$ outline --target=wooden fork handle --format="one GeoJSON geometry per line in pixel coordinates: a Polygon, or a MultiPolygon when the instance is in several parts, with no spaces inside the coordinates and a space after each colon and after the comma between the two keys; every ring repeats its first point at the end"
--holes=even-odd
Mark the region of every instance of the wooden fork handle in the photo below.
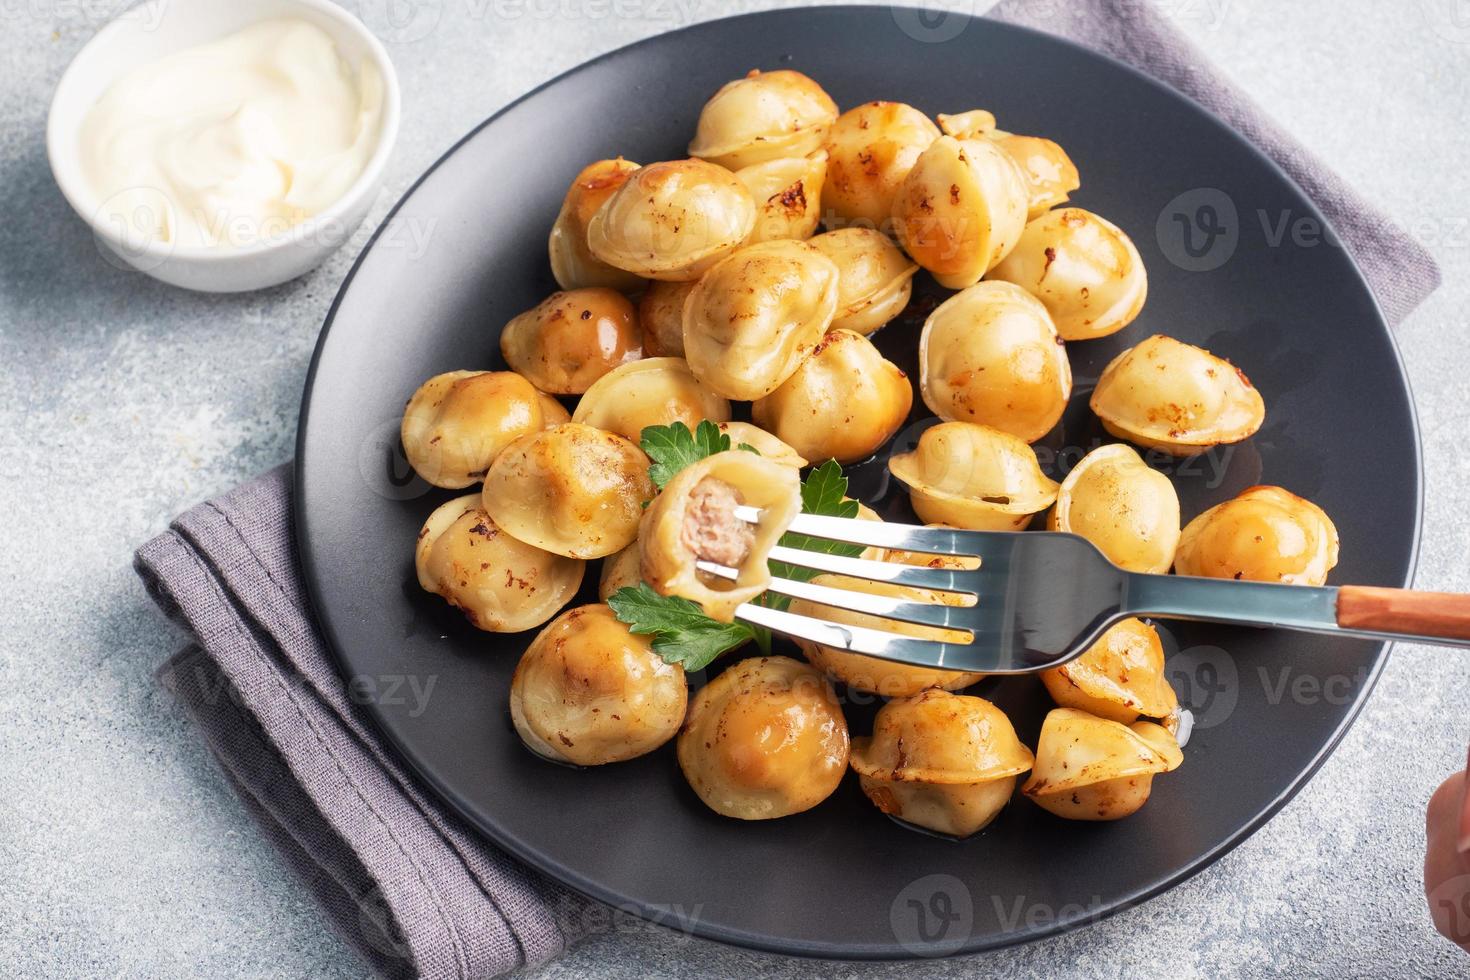
{"type": "Polygon", "coordinates": [[[1341,586],[1338,593],[1335,619],[1342,628],[1384,633],[1412,634],[1449,639],[1470,640],[1470,595],[1363,586],[1341,586]]]}

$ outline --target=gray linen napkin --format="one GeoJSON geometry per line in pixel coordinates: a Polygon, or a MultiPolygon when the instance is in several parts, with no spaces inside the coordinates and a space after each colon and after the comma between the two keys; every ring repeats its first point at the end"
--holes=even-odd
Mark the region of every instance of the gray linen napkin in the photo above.
{"type": "Polygon", "coordinates": [[[1325,215],[1371,285],[1386,319],[1395,327],[1441,283],[1440,271],[1429,252],[1277,125],[1153,7],[1152,0],[1004,0],[990,9],[987,17],[1045,31],[1097,50],[1135,67],[1181,91],[1252,141],[1298,183],[1325,215]]]}
{"type": "MultiPolygon", "coordinates": [[[[289,468],[283,467],[182,515],[169,530],[137,551],[136,568],[162,608],[192,631],[195,642],[160,668],[159,677],[185,707],[260,828],[317,897],[334,926],[374,970],[388,976],[483,978],[545,961],[576,940],[586,901],[535,874],[475,835],[415,781],[351,701],[324,647],[302,592],[291,527],[289,468]]],[[[1398,322],[1439,284],[1439,271],[1427,253],[1260,113],[1148,4],[1135,0],[1007,0],[991,12],[998,19],[1050,30],[1130,62],[1191,96],[1269,152],[1313,197],[1356,257],[1392,322],[1398,322]]]]}
{"type": "Polygon", "coordinates": [[[289,466],[284,466],[180,516],[168,531],[139,548],[134,565],[162,609],[190,630],[196,642],[164,664],[158,676],[186,708],[249,810],[283,857],[309,886],[340,933],[376,971],[388,976],[483,978],[547,960],[575,939],[583,900],[528,870],[472,833],[413,780],[351,699],[318,633],[300,582],[292,528],[289,466]]]}

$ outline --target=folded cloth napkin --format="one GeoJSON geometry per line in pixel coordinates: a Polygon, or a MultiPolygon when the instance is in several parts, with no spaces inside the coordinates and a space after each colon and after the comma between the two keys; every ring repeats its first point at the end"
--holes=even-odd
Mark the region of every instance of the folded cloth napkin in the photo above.
{"type": "MultiPolygon", "coordinates": [[[[161,608],[191,630],[194,642],[160,668],[159,675],[197,725],[245,805],[282,856],[312,890],[336,928],[373,969],[387,976],[482,978],[547,960],[575,940],[588,911],[585,900],[538,876],[474,834],[413,779],[350,698],[316,628],[302,589],[293,541],[288,466],[191,510],[137,552],[136,567],[161,608]]],[[[1391,319],[1400,319],[1438,284],[1438,272],[1428,254],[1259,113],[1147,4],[1133,0],[1084,0],[1059,6],[1050,0],[1008,0],[992,13],[1002,19],[1055,31],[1125,60],[1186,92],[1258,143],[1309,191],[1357,257],[1391,319]]]]}
{"type": "Polygon", "coordinates": [[[1148,0],[1004,0],[989,10],[988,17],[1058,35],[1128,63],[1190,97],[1251,141],[1296,181],[1324,214],[1370,284],[1389,323],[1396,326],[1441,283],[1439,269],[1428,251],[1277,125],[1205,58],[1148,0]]]}

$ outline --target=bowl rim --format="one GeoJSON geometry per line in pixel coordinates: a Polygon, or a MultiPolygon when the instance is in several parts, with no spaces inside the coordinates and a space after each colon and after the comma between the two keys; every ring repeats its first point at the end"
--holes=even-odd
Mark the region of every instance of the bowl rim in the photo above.
{"type": "MultiPolygon", "coordinates": [[[[57,161],[71,160],[74,154],[64,143],[75,134],[72,126],[64,130],[56,107],[67,87],[77,83],[87,59],[119,40],[130,19],[135,19],[138,11],[151,6],[166,15],[171,0],[144,0],[113,17],[76,52],[56,84],[48,110],[46,133],[47,159],[52,176],[68,203],[100,240],[129,259],[178,260],[203,264],[222,263],[281,251],[298,246],[300,238],[293,233],[243,246],[218,247],[169,243],[152,240],[139,244],[127,241],[112,225],[98,220],[90,193],[77,173],[57,161]]],[[[359,36],[379,71],[384,87],[384,105],[376,145],[361,174],[330,206],[291,227],[290,233],[311,224],[319,225],[344,224],[343,217],[379,184],[397,138],[401,117],[401,92],[396,70],[383,44],[359,18],[330,0],[282,0],[286,3],[314,12],[359,36]]]]}

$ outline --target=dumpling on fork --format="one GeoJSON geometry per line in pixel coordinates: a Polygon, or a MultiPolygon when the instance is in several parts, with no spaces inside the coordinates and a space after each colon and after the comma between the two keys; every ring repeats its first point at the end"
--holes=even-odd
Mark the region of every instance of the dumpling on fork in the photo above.
{"type": "Polygon", "coordinates": [[[772,580],[766,557],[801,508],[799,471],[793,466],[738,449],[715,454],[688,466],[675,475],[648,508],[639,528],[642,578],[659,594],[680,596],[700,604],[707,615],[724,622],[732,621],[737,607],[764,591],[772,580]],[[697,568],[701,560],[736,571],[736,578],[730,579],[697,568]],[[749,524],[736,513],[744,505],[760,510],[760,524],[749,524]]]}

